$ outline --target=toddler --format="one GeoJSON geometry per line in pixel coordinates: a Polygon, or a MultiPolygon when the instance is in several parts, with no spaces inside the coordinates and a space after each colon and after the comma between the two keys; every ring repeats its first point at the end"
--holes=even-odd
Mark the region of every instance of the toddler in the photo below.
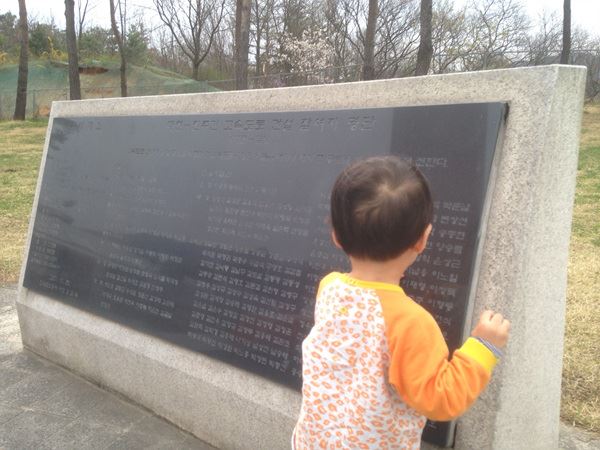
{"type": "Polygon", "coordinates": [[[432,226],[433,205],[427,182],[419,170],[396,156],[368,158],[350,165],[337,177],[331,196],[332,239],[348,255],[352,270],[345,274],[335,272],[326,276],[319,285],[315,309],[315,324],[303,344],[303,380],[301,413],[294,432],[292,445],[296,450],[321,449],[418,449],[426,419],[446,421],[455,418],[465,412],[486,386],[502,349],[507,342],[510,323],[499,314],[485,310],[467,341],[449,357],[449,351],[438,325],[430,314],[407,296],[399,285],[405,271],[425,248],[432,226]]]}

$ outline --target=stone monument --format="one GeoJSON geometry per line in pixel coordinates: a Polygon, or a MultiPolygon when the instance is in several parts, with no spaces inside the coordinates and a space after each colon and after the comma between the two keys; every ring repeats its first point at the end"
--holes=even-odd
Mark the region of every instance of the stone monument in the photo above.
{"type": "Polygon", "coordinates": [[[432,244],[404,281],[407,292],[431,311],[441,325],[451,349],[458,347],[470,327],[471,314],[489,306],[500,310],[513,321],[513,337],[488,391],[457,424],[429,424],[424,437],[429,442],[461,448],[552,448],[557,446],[562,338],[567,254],[585,71],[579,67],[545,67],[288,89],[54,103],[30,231],[28,258],[22,274],[18,307],[24,346],[98,383],[117,391],[220,448],[286,448],[298,412],[300,375],[300,342],[310,328],[313,292],[320,276],[332,269],[344,270],[345,261],[327,242],[327,194],[333,179],[344,165],[358,157],[391,152],[410,158],[429,176],[437,206],[432,244]]]}

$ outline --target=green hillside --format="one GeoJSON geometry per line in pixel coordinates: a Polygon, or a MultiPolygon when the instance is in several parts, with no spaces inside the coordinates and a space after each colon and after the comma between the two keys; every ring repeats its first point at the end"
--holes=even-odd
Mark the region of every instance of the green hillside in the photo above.
{"type": "MultiPolygon", "coordinates": [[[[68,99],[68,65],[63,62],[39,61],[31,61],[29,65],[27,115],[35,117],[48,115],[52,101],[68,99]]],[[[131,65],[128,69],[128,96],[135,96],[217,91],[218,89],[204,82],[183,77],[175,73],[155,67],[140,67],[131,65]]],[[[120,72],[118,63],[104,62],[95,64],[91,64],[80,67],[80,74],[82,93],[83,98],[99,98],[120,96],[120,72]]],[[[17,65],[0,65],[0,119],[9,119],[12,115],[14,108],[18,69],[17,65]]]]}

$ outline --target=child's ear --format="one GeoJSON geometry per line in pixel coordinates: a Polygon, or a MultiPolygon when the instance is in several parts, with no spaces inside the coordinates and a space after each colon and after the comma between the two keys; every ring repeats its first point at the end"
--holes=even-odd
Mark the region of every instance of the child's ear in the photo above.
{"type": "Polygon", "coordinates": [[[417,242],[413,247],[413,248],[416,252],[420,254],[421,253],[425,250],[429,236],[430,236],[432,229],[432,224],[429,224],[426,228],[422,235],[417,242]]]}
{"type": "Polygon", "coordinates": [[[342,249],[341,245],[339,243],[334,230],[332,230],[331,233],[331,237],[334,244],[338,249],[342,249]]]}

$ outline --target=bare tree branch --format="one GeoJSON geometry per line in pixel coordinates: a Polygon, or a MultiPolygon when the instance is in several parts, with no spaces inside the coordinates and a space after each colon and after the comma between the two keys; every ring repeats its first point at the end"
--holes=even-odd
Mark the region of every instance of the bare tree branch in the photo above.
{"type": "Polygon", "coordinates": [[[208,55],[225,13],[226,0],[154,0],[154,4],[161,20],[169,30],[178,46],[191,62],[193,79],[199,79],[199,66],[208,55]]]}
{"type": "Polygon", "coordinates": [[[124,34],[125,36],[124,23],[125,23],[124,10],[126,11],[126,5],[122,7],[122,1],[126,4],[126,0],[118,0],[119,16],[119,21],[121,25],[121,32],[119,29],[116,19],[116,10],[114,0],[109,0],[110,4],[110,8],[111,26],[113,34],[117,43],[121,61],[120,70],[120,77],[121,97],[127,97],[127,62],[125,52],[125,42],[124,34]]]}

